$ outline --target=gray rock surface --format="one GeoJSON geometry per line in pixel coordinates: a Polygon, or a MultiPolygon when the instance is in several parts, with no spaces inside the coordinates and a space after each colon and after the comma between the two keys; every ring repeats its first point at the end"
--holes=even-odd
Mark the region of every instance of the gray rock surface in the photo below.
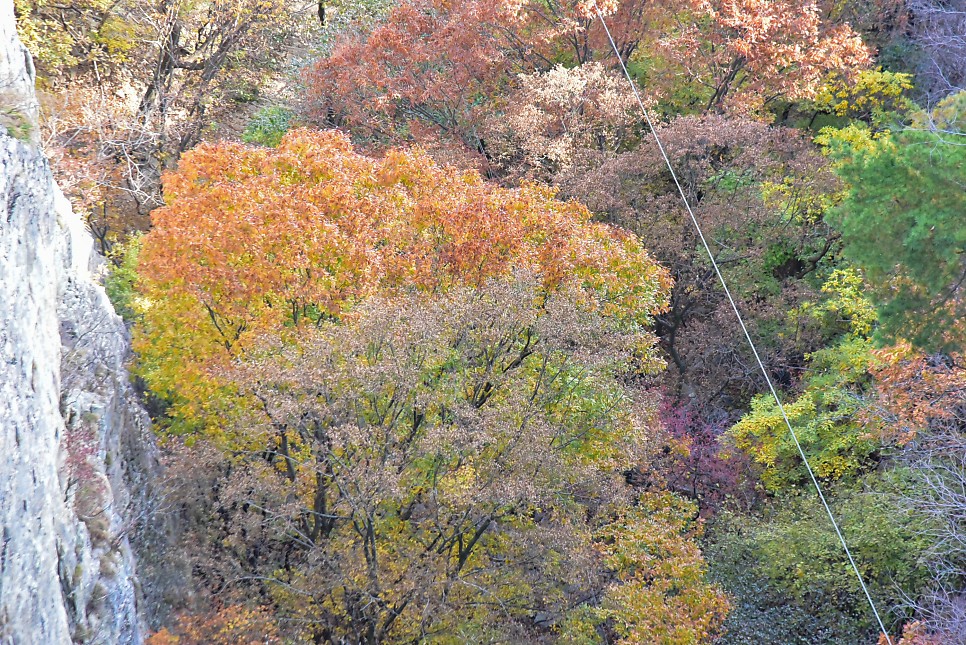
{"type": "Polygon", "coordinates": [[[0,401],[0,643],[50,645],[65,643],[142,643],[144,638],[143,602],[131,542],[151,501],[153,479],[160,470],[147,416],[139,406],[124,367],[129,355],[128,333],[94,276],[99,261],[89,234],[55,184],[47,161],[36,145],[36,106],[31,59],[16,37],[12,0],[0,0],[0,401]]]}

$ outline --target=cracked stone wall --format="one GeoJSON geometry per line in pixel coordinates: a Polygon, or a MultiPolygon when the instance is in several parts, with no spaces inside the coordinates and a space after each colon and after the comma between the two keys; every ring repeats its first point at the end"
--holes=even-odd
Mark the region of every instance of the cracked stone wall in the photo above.
{"type": "Polygon", "coordinates": [[[16,37],[12,0],[0,0],[0,401],[0,643],[56,645],[62,643],[142,643],[145,636],[145,603],[131,544],[145,523],[159,469],[158,457],[146,414],[139,406],[125,367],[130,352],[126,329],[94,277],[102,261],[94,251],[92,239],[55,184],[47,161],[36,144],[36,103],[31,59],[16,37]]]}

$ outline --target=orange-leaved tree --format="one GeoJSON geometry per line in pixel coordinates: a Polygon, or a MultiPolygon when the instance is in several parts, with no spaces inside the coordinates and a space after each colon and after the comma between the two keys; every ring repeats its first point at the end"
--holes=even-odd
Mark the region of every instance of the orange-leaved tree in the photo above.
{"type": "Polygon", "coordinates": [[[882,436],[904,444],[914,439],[919,432],[956,422],[956,416],[966,403],[966,370],[963,366],[963,356],[957,353],[927,355],[914,349],[910,343],[904,341],[895,345],[873,351],[876,361],[870,370],[877,396],[874,405],[867,411],[865,420],[882,436]]]}
{"type": "Polygon", "coordinates": [[[602,0],[596,5],[588,0],[468,0],[460,2],[441,0],[404,0],[391,9],[384,22],[369,31],[348,31],[337,39],[330,54],[311,65],[306,76],[309,104],[318,117],[348,128],[369,145],[415,141],[423,145],[442,145],[448,154],[465,155],[467,149],[489,158],[485,135],[480,128],[487,116],[502,108],[507,88],[515,85],[515,73],[544,72],[559,64],[568,67],[611,58],[610,45],[594,10],[597,5],[609,16],[610,29],[624,58],[633,53],[647,33],[660,28],[663,9],[645,0],[602,0]]]}
{"type": "Polygon", "coordinates": [[[754,114],[778,98],[796,100],[813,98],[830,72],[850,74],[871,64],[871,53],[848,24],[835,24],[824,18],[822,8],[813,0],[683,0],[679,25],[659,45],[672,64],[672,69],[680,68],[693,84],[696,99],[704,102],[703,109],[754,114]]]}
{"type": "Polygon", "coordinates": [[[191,428],[216,413],[229,392],[211,376],[212,370],[243,354],[252,342],[267,334],[284,338],[297,335],[303,327],[351,316],[354,305],[370,295],[413,291],[444,292],[455,286],[482,286],[490,279],[525,271],[536,275],[547,292],[566,284],[579,288],[586,308],[636,327],[648,324],[653,314],[664,307],[669,278],[631,234],[592,221],[589,211],[578,203],[556,200],[552,190],[527,183],[514,190],[485,184],[478,174],[437,165],[420,151],[391,151],[378,161],[356,153],[345,136],[334,132],[294,131],[275,150],[228,143],[201,146],[184,157],[178,170],[164,178],[168,205],[153,212],[154,229],[145,236],[140,257],[140,321],[134,337],[142,374],[153,391],[172,405],[168,415],[191,428]]]}
{"type": "Polygon", "coordinates": [[[504,50],[495,34],[498,26],[513,23],[512,14],[503,3],[475,0],[453,3],[436,0],[411,0],[395,5],[385,21],[370,32],[348,32],[338,39],[331,54],[311,67],[307,74],[309,102],[317,113],[350,128],[370,142],[425,141],[440,135],[449,142],[477,147],[473,130],[481,102],[494,93],[507,68],[504,50]]]}

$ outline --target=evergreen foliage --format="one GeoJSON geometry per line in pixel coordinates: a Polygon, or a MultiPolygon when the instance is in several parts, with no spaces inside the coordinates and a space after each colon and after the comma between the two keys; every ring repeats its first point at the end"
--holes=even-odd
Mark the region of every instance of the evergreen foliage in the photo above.
{"type": "Polygon", "coordinates": [[[845,255],[864,271],[879,314],[881,340],[888,342],[903,338],[928,351],[962,350],[966,345],[966,188],[966,92],[947,98],[931,115],[923,115],[910,128],[872,140],[867,146],[852,149],[840,148],[838,172],[849,185],[848,195],[830,219],[842,232],[845,255]]]}

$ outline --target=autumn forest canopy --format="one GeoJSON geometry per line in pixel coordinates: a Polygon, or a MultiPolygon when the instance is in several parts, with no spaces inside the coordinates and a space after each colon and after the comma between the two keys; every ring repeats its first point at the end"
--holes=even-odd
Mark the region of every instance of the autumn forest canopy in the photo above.
{"type": "Polygon", "coordinates": [[[39,134],[59,181],[109,260],[104,287],[132,334],[132,371],[163,447],[167,485],[154,517],[177,542],[154,553],[152,645],[291,643],[807,643],[936,645],[966,641],[966,22],[963,0],[573,0],[337,0],[303,3],[276,0],[16,1],[18,29],[35,58],[42,112],[39,134]],[[779,410],[681,199],[677,182],[691,206],[784,406],[779,410]],[[783,415],[787,415],[888,633],[884,635],[823,507],[783,415]]]}

